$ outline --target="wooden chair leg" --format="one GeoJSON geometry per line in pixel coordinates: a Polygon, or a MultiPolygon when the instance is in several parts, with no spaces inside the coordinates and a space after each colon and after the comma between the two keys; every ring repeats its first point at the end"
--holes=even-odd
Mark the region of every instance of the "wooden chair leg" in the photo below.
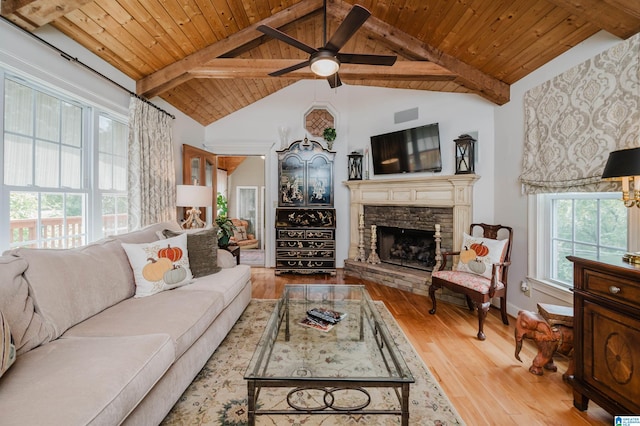
{"type": "Polygon", "coordinates": [[[507,314],[506,297],[501,297],[500,299],[500,303],[501,317],[504,325],[509,325],[508,316],[507,314]]]}
{"type": "Polygon", "coordinates": [[[436,302],[435,291],[440,287],[438,287],[432,283],[429,288],[429,295],[431,299],[432,305],[432,309],[428,312],[433,315],[436,313],[436,302]]]}
{"type": "Polygon", "coordinates": [[[469,296],[465,296],[467,304],[467,307],[468,305],[470,311],[474,311],[475,309],[475,305],[471,298],[469,296]]]}
{"type": "Polygon", "coordinates": [[[485,320],[487,313],[489,309],[490,304],[491,303],[488,302],[484,303],[478,304],[478,309],[477,307],[478,315],[478,320],[479,330],[477,336],[478,339],[482,341],[486,339],[486,337],[483,331],[484,320],[485,320]]]}

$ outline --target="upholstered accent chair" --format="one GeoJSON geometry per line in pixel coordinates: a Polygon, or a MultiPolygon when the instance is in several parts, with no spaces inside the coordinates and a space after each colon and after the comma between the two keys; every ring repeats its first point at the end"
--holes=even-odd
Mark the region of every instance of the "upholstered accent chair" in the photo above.
{"type": "Polygon", "coordinates": [[[230,244],[239,246],[243,249],[254,249],[259,247],[259,240],[255,238],[255,235],[246,231],[249,229],[249,222],[246,220],[233,218],[230,219],[235,227],[234,232],[234,236],[230,238],[230,244]]]}
{"type": "Polygon", "coordinates": [[[506,303],[508,272],[512,247],[513,232],[511,227],[500,225],[490,225],[482,223],[470,225],[470,234],[464,235],[461,251],[443,253],[442,263],[438,271],[434,271],[432,275],[432,283],[429,289],[429,293],[432,303],[430,314],[436,314],[436,301],[435,292],[444,287],[448,289],[465,295],[467,304],[471,311],[478,310],[478,329],[477,338],[485,341],[483,326],[492,298],[499,298],[501,317],[504,324],[508,326],[508,318],[506,310],[506,303]],[[448,257],[458,256],[458,263],[450,270],[446,270],[448,257]]]}

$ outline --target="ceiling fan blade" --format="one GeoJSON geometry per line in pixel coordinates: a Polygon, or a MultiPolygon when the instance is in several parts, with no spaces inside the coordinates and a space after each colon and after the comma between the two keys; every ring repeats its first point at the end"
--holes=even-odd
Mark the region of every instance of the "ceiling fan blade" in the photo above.
{"type": "Polygon", "coordinates": [[[265,25],[261,25],[257,27],[258,32],[259,31],[274,38],[284,42],[290,45],[306,52],[310,54],[316,53],[317,49],[307,45],[304,43],[274,28],[265,25]]]}
{"type": "Polygon", "coordinates": [[[363,7],[355,4],[351,10],[342,22],[325,47],[325,48],[334,52],[338,52],[363,24],[368,19],[371,14],[368,10],[363,7]]]}
{"type": "Polygon", "coordinates": [[[342,53],[338,53],[336,56],[341,63],[361,64],[370,65],[380,65],[391,66],[397,61],[397,56],[391,55],[384,55],[362,54],[342,53]]]}
{"type": "Polygon", "coordinates": [[[341,86],[342,84],[341,80],[338,73],[334,73],[336,74],[327,77],[327,80],[331,88],[335,88],[341,86]]]}
{"type": "Polygon", "coordinates": [[[270,76],[276,77],[305,67],[309,65],[309,61],[305,61],[294,65],[268,74],[270,76]]]}

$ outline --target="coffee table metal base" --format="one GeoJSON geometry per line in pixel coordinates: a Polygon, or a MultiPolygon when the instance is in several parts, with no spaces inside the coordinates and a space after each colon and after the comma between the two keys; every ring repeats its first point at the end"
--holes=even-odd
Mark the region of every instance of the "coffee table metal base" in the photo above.
{"type": "Polygon", "coordinates": [[[296,414],[323,415],[356,414],[389,415],[401,415],[401,426],[408,426],[409,414],[409,383],[397,384],[381,381],[371,381],[361,382],[334,380],[321,381],[287,380],[282,379],[266,380],[253,380],[249,379],[247,384],[248,390],[248,422],[249,426],[255,425],[257,415],[273,415],[296,414]],[[260,391],[264,387],[291,388],[286,401],[292,410],[258,410],[256,406],[260,391]],[[400,409],[396,410],[391,409],[385,410],[367,409],[371,401],[369,394],[365,389],[374,387],[394,388],[400,404],[400,409]],[[292,393],[305,390],[319,390],[325,393],[324,401],[325,405],[317,407],[300,407],[290,401],[289,397],[292,393]],[[354,390],[362,392],[367,396],[368,401],[360,406],[352,407],[334,406],[335,400],[333,393],[339,390],[354,390]]]}

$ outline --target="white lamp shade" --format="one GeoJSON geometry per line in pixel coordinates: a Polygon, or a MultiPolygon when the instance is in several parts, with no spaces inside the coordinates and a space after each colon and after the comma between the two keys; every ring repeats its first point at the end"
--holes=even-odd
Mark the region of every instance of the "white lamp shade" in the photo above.
{"type": "Polygon", "coordinates": [[[213,199],[213,192],[211,187],[194,185],[177,185],[176,198],[176,205],[179,207],[208,207],[212,205],[213,199]]]}

